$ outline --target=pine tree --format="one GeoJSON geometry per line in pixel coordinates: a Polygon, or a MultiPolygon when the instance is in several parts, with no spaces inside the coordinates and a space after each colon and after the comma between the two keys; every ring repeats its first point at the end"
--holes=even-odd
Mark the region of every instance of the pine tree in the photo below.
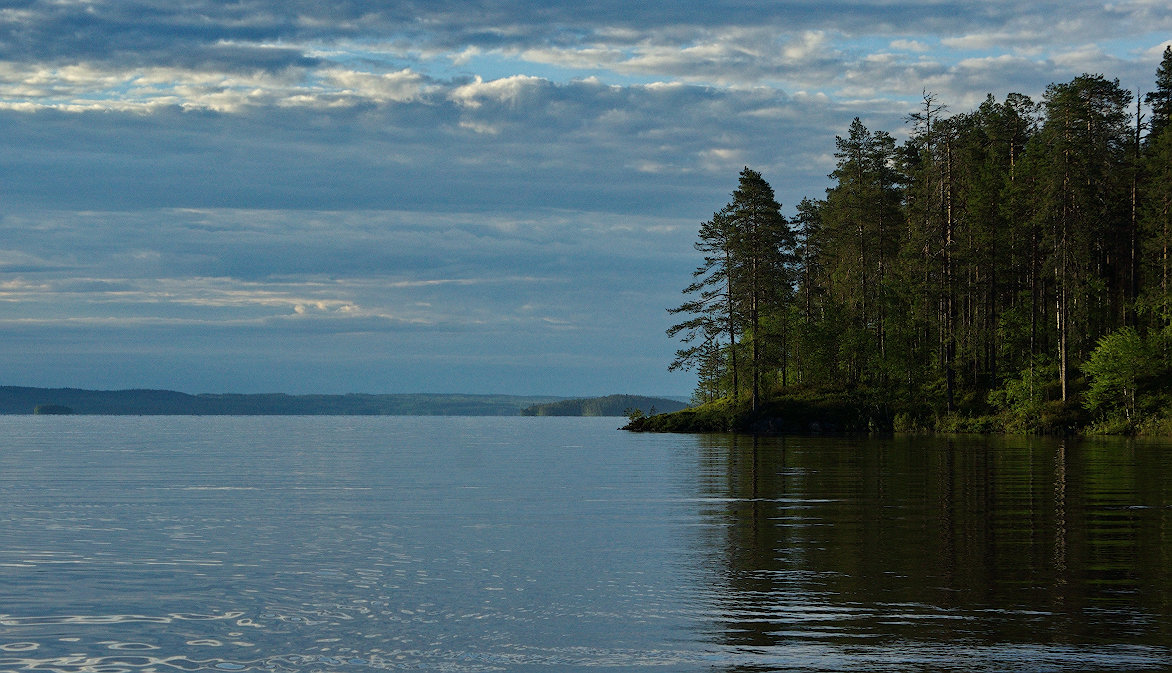
{"type": "Polygon", "coordinates": [[[1157,70],[1156,83],[1156,89],[1146,94],[1144,99],[1151,109],[1151,116],[1148,139],[1153,140],[1158,138],[1162,131],[1172,123],[1172,46],[1167,46],[1164,51],[1162,60],[1157,70]]]}
{"type": "Polygon", "coordinates": [[[729,206],[729,212],[733,220],[733,285],[736,302],[740,309],[749,348],[752,379],[752,407],[755,412],[760,404],[762,374],[766,367],[766,340],[771,337],[786,338],[786,334],[766,335],[763,328],[766,315],[780,311],[792,298],[792,278],[795,238],[787,220],[781,213],[772,188],[759,172],[745,166],[740,175],[738,187],[729,206]]]}
{"type": "Polygon", "coordinates": [[[1156,89],[1145,96],[1145,102],[1152,108],[1149,132],[1145,140],[1143,181],[1140,190],[1141,202],[1139,207],[1140,229],[1144,240],[1143,251],[1148,264],[1139,272],[1146,285],[1143,303],[1149,314],[1155,316],[1154,327],[1163,330],[1172,326],[1172,260],[1169,255],[1172,244],[1172,45],[1165,50],[1156,74],[1156,89]]]}
{"type": "Polygon", "coordinates": [[[735,222],[727,206],[701,225],[694,248],[704,255],[702,264],[693,272],[693,282],[682,291],[696,297],[668,311],[672,314],[691,314],[690,318],[669,328],[666,335],[673,338],[682,333],[682,341],[689,346],[678,350],[669,370],[704,368],[710,377],[715,367],[713,359],[720,350],[720,340],[725,338],[730,361],[727,368],[731,376],[730,396],[735,400],[739,392],[737,377],[736,344],[738,321],[733,285],[736,248],[735,222]]]}
{"type": "Polygon", "coordinates": [[[1143,302],[1150,313],[1156,317],[1155,325],[1161,328],[1172,326],[1172,124],[1164,128],[1156,138],[1150,139],[1145,149],[1145,181],[1141,190],[1140,225],[1144,243],[1143,247],[1144,257],[1149,262],[1141,272],[1145,288],[1143,302]]]}
{"type": "Polygon", "coordinates": [[[1082,75],[1065,84],[1048,86],[1045,102],[1045,122],[1037,139],[1045,160],[1040,184],[1043,222],[1050,235],[1051,268],[1054,275],[1054,299],[1061,395],[1064,402],[1069,396],[1068,373],[1075,362],[1090,351],[1098,337],[1116,327],[1122,311],[1118,301],[1121,279],[1119,261],[1126,256],[1117,247],[1126,240],[1126,171],[1122,169],[1126,160],[1129,132],[1131,94],[1100,75],[1082,75]]]}
{"type": "Polygon", "coordinates": [[[847,322],[841,328],[841,350],[846,359],[841,364],[846,382],[857,383],[870,374],[881,379],[885,376],[887,301],[887,279],[898,243],[899,224],[902,220],[901,195],[895,170],[895,143],[890,135],[882,131],[872,133],[856,118],[852,123],[846,138],[836,137],[837,169],[829,176],[836,182],[829,190],[822,212],[822,229],[826,247],[837,251],[827,262],[833,302],[838,304],[847,322]]]}

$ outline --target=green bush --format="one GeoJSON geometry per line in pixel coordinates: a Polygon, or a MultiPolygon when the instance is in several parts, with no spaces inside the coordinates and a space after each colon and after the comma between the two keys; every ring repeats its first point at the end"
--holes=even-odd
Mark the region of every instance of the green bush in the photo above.
{"type": "Polygon", "coordinates": [[[1062,401],[1057,400],[1043,404],[1039,418],[1039,430],[1044,433],[1051,434],[1074,434],[1087,423],[1085,410],[1081,403],[1073,400],[1062,401]]]}
{"type": "Polygon", "coordinates": [[[1084,397],[1084,404],[1089,411],[1108,415],[1116,411],[1121,411],[1128,422],[1135,416],[1137,405],[1137,392],[1140,379],[1148,372],[1157,368],[1154,355],[1143,337],[1133,327],[1125,327],[1102,337],[1087,361],[1080,367],[1090,381],[1084,397]]]}
{"type": "Polygon", "coordinates": [[[906,411],[901,411],[894,414],[892,421],[892,428],[894,432],[909,433],[918,433],[929,432],[934,428],[934,424],[921,415],[906,411]]]}

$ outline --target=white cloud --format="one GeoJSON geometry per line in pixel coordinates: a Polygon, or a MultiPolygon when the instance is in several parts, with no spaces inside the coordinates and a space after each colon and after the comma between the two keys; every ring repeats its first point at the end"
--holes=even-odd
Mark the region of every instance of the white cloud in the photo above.
{"type": "Polygon", "coordinates": [[[541,78],[524,75],[515,75],[485,82],[478,75],[473,82],[455,87],[449,94],[450,98],[469,108],[479,108],[486,100],[514,107],[523,103],[525,98],[537,87],[545,83],[541,78]]]}
{"type": "Polygon", "coordinates": [[[367,101],[404,103],[418,101],[439,90],[438,86],[428,84],[423,76],[408,69],[390,73],[377,74],[338,69],[329,69],[321,72],[320,76],[343,95],[367,101]]]}
{"type": "Polygon", "coordinates": [[[1018,45],[1031,45],[1037,43],[1039,35],[1032,31],[1023,31],[1019,32],[986,32],[969,34],[958,36],[941,38],[940,43],[946,47],[959,50],[974,50],[989,49],[997,47],[1008,47],[1012,48],[1018,45]]]}
{"type": "Polygon", "coordinates": [[[727,171],[732,173],[737,171],[746,164],[744,152],[738,148],[712,148],[699,152],[699,160],[706,170],[715,171],[727,171]]]}
{"type": "Polygon", "coordinates": [[[784,46],[782,53],[786,60],[795,62],[799,65],[813,59],[821,59],[831,54],[835,51],[831,45],[825,31],[806,31],[799,37],[791,41],[784,46]]]}
{"type": "Polygon", "coordinates": [[[258,72],[245,74],[202,71],[163,67],[126,69],[106,68],[94,63],[54,66],[7,62],[0,64],[0,107],[11,109],[56,109],[70,111],[101,110],[129,112],[149,112],[160,107],[200,108],[225,112],[240,112],[243,108],[271,105],[299,90],[297,82],[288,73],[277,74],[258,72]]]}
{"type": "Polygon", "coordinates": [[[899,39],[891,42],[890,47],[895,50],[916,52],[917,53],[924,53],[930,50],[929,44],[917,40],[899,39]]]}
{"type": "Polygon", "coordinates": [[[516,52],[516,57],[525,62],[553,65],[564,68],[580,70],[601,70],[612,69],[626,59],[626,55],[622,49],[608,47],[590,46],[571,48],[559,48],[544,46],[537,48],[529,48],[516,52]]]}
{"type": "Polygon", "coordinates": [[[1144,58],[1158,64],[1162,58],[1165,49],[1172,47],[1172,40],[1168,40],[1155,45],[1140,52],[1144,58]]]}

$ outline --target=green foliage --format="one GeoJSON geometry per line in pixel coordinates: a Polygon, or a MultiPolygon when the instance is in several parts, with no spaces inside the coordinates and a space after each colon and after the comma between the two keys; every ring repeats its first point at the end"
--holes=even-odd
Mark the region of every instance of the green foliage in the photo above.
{"type": "Polygon", "coordinates": [[[796,240],[787,220],[782,216],[772,188],[757,171],[744,167],[730,203],[701,226],[695,248],[704,255],[703,262],[693,273],[693,282],[683,290],[692,298],[668,312],[690,316],[666,330],[669,337],[680,337],[686,347],[679,349],[669,369],[700,369],[704,389],[697,393],[698,400],[714,400],[720,383],[727,385],[727,393],[735,399],[740,393],[738,354],[742,345],[747,352],[753,405],[757,406],[761,382],[772,351],[769,342],[777,336],[785,343],[788,333],[773,334],[762,327],[792,299],[792,273],[796,240]]]}
{"type": "MultiPolygon", "coordinates": [[[[708,380],[715,379],[710,370],[714,367],[713,359],[721,353],[720,339],[727,339],[727,344],[735,344],[738,326],[738,316],[735,310],[733,269],[735,222],[727,207],[701,225],[695,249],[704,255],[702,264],[692,273],[693,281],[682,292],[693,297],[676,308],[667,309],[671,315],[681,314],[688,315],[687,319],[668,328],[667,335],[670,339],[679,336],[685,347],[678,350],[668,370],[705,368],[708,380]]],[[[736,384],[729,389],[735,396],[736,384]]],[[[735,372],[735,359],[729,369],[735,372]]]]}
{"type": "Polygon", "coordinates": [[[649,409],[646,415],[655,415],[658,409],[664,411],[674,411],[687,407],[684,403],[669,399],[630,395],[612,395],[602,397],[565,400],[534,405],[521,410],[521,416],[586,416],[590,417],[607,416],[629,416],[633,413],[644,414],[643,409],[649,409]]]}
{"type": "Polygon", "coordinates": [[[1124,327],[1101,338],[1087,361],[1082,364],[1082,370],[1091,382],[1084,396],[1084,403],[1087,409],[1099,413],[1121,410],[1129,422],[1135,414],[1137,390],[1141,377],[1153,369],[1154,359],[1143,337],[1132,327],[1124,327]]]}
{"type": "Polygon", "coordinates": [[[1088,386],[1084,396],[1084,404],[1096,417],[1095,432],[1113,434],[1150,431],[1162,423],[1162,419],[1172,413],[1172,368],[1169,345],[1170,330],[1166,327],[1142,333],[1131,327],[1124,327],[1103,337],[1082,368],[1088,379],[1088,386]]]}
{"type": "Polygon", "coordinates": [[[791,387],[782,392],[774,392],[755,412],[748,400],[734,403],[726,399],[672,413],[634,419],[624,429],[638,431],[677,432],[715,432],[748,431],[756,433],[812,433],[886,431],[891,430],[891,419],[883,414],[866,390],[832,387],[791,387]]]}
{"type": "Polygon", "coordinates": [[[1075,434],[1088,423],[1088,419],[1081,404],[1073,400],[1055,400],[1043,404],[1036,431],[1042,433],[1068,435],[1075,434]]]}
{"type": "Polygon", "coordinates": [[[1141,420],[1134,428],[1135,434],[1150,436],[1161,436],[1163,437],[1172,436],[1172,403],[1166,399],[1161,412],[1141,420]]]}
{"type": "MultiPolygon", "coordinates": [[[[735,388],[733,372],[731,365],[733,358],[729,353],[732,346],[721,347],[715,343],[709,343],[700,357],[696,366],[697,376],[697,383],[691,399],[693,405],[699,405],[714,401],[735,388]]],[[[665,409],[669,411],[674,409],[665,409]]]]}
{"type": "Polygon", "coordinates": [[[1166,46],[1156,76],[1156,89],[1145,95],[1145,102],[1152,108],[1152,117],[1150,123],[1150,129],[1151,137],[1157,137],[1172,124],[1172,46],[1166,46]]]}
{"type": "Polygon", "coordinates": [[[938,421],[934,429],[939,432],[961,434],[987,434],[1004,431],[1004,427],[1001,419],[991,416],[972,416],[956,413],[944,415],[938,421]]]}
{"type": "MultiPolygon", "coordinates": [[[[1086,74],[1049,86],[1040,105],[1020,94],[985,99],[974,111],[952,114],[930,92],[908,120],[913,125],[906,143],[853,119],[845,135],[835,138],[835,168],[824,200],[802,199],[793,222],[797,236],[775,227],[776,239],[750,241],[739,228],[749,185],[761,177],[746,169],[734,201],[721,212],[729,217],[726,293],[729,324],[720,348],[695,353],[707,363],[695,400],[708,403],[686,417],[707,428],[724,421],[742,429],[789,426],[805,412],[781,408],[811,390],[834,388],[853,406],[853,428],[871,429],[1069,433],[1094,423],[1095,431],[1152,430],[1172,415],[1172,102],[1172,47],[1156,70],[1156,90],[1145,98],[1152,107],[1152,131],[1145,140],[1132,93],[1102,75],[1086,74]],[[740,414],[738,376],[773,396],[756,413],[740,414]],[[746,289],[743,270],[768,255],[779,264],[763,264],[765,284],[746,289]],[[717,413],[709,404],[728,397],[732,408],[717,413]]],[[[834,405],[815,403],[802,408],[842,420],[834,405]]],[[[762,201],[772,213],[772,192],[761,187],[762,201]]],[[[688,424],[680,416],[661,423],[688,424]]]]}
{"type": "Polygon", "coordinates": [[[912,412],[905,411],[901,411],[894,414],[892,424],[892,431],[902,433],[918,433],[929,432],[935,428],[935,424],[928,419],[912,412]]]}
{"type": "Polygon", "coordinates": [[[1163,329],[1172,324],[1172,125],[1167,125],[1158,136],[1149,136],[1144,163],[1145,179],[1141,186],[1142,200],[1140,204],[1140,231],[1144,259],[1148,261],[1138,270],[1145,285],[1141,298],[1141,307],[1153,318],[1153,323],[1163,329]]]}
{"type": "Polygon", "coordinates": [[[1020,416],[1027,417],[1039,415],[1045,402],[1053,396],[1059,367],[1051,358],[1038,356],[1031,365],[1021,371],[1018,376],[1007,380],[1003,388],[990,391],[987,398],[989,404],[994,408],[1020,416]]]}
{"type": "Polygon", "coordinates": [[[735,404],[723,398],[710,403],[670,413],[648,416],[636,410],[629,416],[629,423],[623,429],[635,431],[670,432],[728,432],[740,428],[745,416],[745,403],[735,404]]]}

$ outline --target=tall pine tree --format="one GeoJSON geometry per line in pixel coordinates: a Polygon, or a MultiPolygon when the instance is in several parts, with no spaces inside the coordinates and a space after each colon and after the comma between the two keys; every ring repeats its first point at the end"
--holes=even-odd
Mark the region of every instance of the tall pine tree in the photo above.
{"type": "Polygon", "coordinates": [[[781,213],[772,188],[759,172],[745,167],[740,174],[738,187],[728,208],[733,221],[734,294],[749,342],[748,346],[751,368],[751,393],[752,407],[755,412],[760,404],[762,375],[767,366],[767,340],[773,338],[785,339],[785,334],[766,334],[763,326],[768,315],[778,313],[792,299],[794,250],[795,238],[787,220],[781,213]]]}
{"type": "Polygon", "coordinates": [[[1129,135],[1131,94],[1100,75],[1082,75],[1065,84],[1051,84],[1045,98],[1045,121],[1036,139],[1042,162],[1039,188],[1042,208],[1038,215],[1049,236],[1050,267],[1054,275],[1054,313],[1061,399],[1069,399],[1069,372],[1101,336],[1117,326],[1124,307],[1119,305],[1120,263],[1126,254],[1117,247],[1126,240],[1126,171],[1120,170],[1126,160],[1129,135]]]}

